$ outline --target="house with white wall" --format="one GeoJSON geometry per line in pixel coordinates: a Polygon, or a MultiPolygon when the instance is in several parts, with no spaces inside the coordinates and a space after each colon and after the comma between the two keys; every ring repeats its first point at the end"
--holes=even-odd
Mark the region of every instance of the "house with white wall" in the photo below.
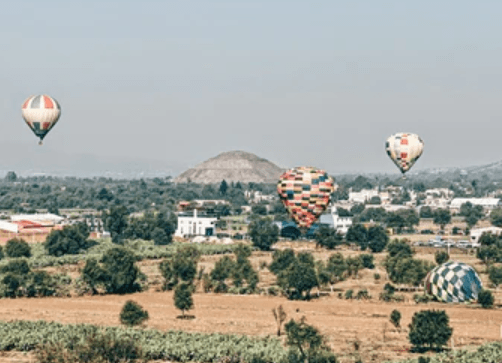
{"type": "Polygon", "coordinates": [[[191,212],[182,212],[178,214],[178,226],[175,232],[175,236],[181,237],[192,236],[212,236],[216,235],[216,223],[218,220],[218,218],[202,213],[198,213],[196,208],[191,212]]]}

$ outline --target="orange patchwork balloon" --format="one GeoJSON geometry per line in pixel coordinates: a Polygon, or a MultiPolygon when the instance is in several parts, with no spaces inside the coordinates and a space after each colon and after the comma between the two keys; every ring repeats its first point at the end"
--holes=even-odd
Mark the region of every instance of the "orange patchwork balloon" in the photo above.
{"type": "Polygon", "coordinates": [[[330,201],[330,198],[335,189],[333,179],[323,170],[318,169],[314,167],[298,167],[285,172],[280,178],[277,188],[278,193],[284,205],[291,217],[301,229],[308,229],[319,217],[326,209],[330,201]]]}

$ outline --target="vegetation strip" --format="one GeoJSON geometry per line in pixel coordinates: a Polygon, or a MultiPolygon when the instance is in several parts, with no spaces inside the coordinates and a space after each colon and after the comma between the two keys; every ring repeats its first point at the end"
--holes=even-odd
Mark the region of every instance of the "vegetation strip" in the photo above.
{"type": "Polygon", "coordinates": [[[442,353],[432,356],[428,356],[398,361],[394,361],[394,363],[477,363],[502,362],[502,342],[495,342],[493,343],[486,344],[480,347],[475,351],[457,350],[450,352],[442,353]]]}
{"type": "Polygon", "coordinates": [[[255,338],[237,335],[221,334],[188,333],[180,331],[169,331],[147,330],[117,327],[102,327],[86,324],[63,324],[54,322],[38,321],[18,321],[10,322],[0,321],[0,351],[14,350],[23,351],[30,351],[43,344],[52,343],[60,343],[67,347],[84,341],[86,337],[99,332],[124,340],[132,340],[138,342],[147,359],[161,359],[185,362],[189,361],[206,362],[213,362],[222,357],[239,355],[246,361],[250,361],[254,358],[260,358],[267,362],[278,362],[286,356],[286,352],[278,339],[269,337],[261,338],[255,338]]]}

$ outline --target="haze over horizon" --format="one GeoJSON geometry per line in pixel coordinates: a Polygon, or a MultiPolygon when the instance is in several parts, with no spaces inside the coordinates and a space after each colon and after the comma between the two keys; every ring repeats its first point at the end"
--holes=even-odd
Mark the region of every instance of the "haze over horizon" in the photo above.
{"type": "Polygon", "coordinates": [[[188,1],[184,2],[142,1],[46,1],[42,7],[38,1],[11,2],[0,14],[1,71],[0,112],[3,128],[0,138],[0,168],[60,170],[72,167],[85,173],[108,168],[163,170],[173,176],[225,151],[245,150],[285,167],[311,164],[332,172],[398,173],[384,151],[385,138],[398,131],[419,133],[425,143],[424,154],[411,171],[440,167],[464,167],[502,160],[500,147],[502,80],[502,49],[500,45],[502,2],[488,1],[476,4],[464,1],[405,3],[319,1],[314,5],[298,1],[188,1]],[[62,117],[41,148],[21,117],[21,104],[30,94],[46,93],[60,101],[62,117]]]}

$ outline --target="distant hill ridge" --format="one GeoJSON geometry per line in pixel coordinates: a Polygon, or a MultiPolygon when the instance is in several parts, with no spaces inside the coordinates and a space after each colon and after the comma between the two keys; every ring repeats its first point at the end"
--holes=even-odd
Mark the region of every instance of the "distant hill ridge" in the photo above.
{"type": "Polygon", "coordinates": [[[276,183],[278,179],[284,170],[268,160],[251,153],[243,151],[230,151],[219,154],[215,157],[209,159],[179,175],[174,181],[178,183],[182,183],[190,181],[195,183],[208,184],[218,183],[225,179],[228,182],[238,182],[247,183],[251,182],[260,183],[276,183]]]}

